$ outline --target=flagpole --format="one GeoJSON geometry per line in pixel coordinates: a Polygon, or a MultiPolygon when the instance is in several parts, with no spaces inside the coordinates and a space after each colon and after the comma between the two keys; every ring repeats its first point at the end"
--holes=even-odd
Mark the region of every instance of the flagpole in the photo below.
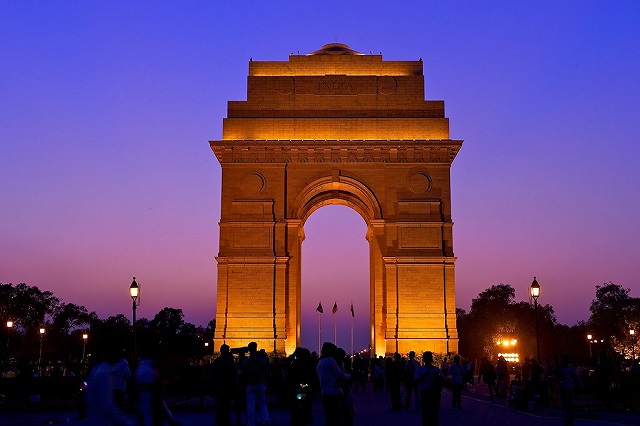
{"type": "Polygon", "coordinates": [[[336,314],[338,309],[337,305],[337,301],[336,301],[332,309],[332,314],[334,321],[334,343],[337,347],[337,323],[336,314]]]}
{"type": "Polygon", "coordinates": [[[321,347],[321,312],[318,311],[318,355],[320,355],[321,347]]]}
{"type": "Polygon", "coordinates": [[[353,336],[354,316],[355,316],[354,312],[353,303],[351,300],[350,310],[351,314],[351,355],[352,357],[354,353],[353,336]]]}
{"type": "Polygon", "coordinates": [[[352,315],[351,322],[351,353],[352,357],[354,353],[353,342],[353,324],[354,318],[352,315]]]}

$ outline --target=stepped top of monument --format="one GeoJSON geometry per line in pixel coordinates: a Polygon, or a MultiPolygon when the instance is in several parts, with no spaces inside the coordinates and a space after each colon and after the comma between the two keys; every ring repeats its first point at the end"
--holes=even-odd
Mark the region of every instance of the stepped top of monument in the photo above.
{"type": "Polygon", "coordinates": [[[321,49],[308,54],[307,56],[320,55],[331,55],[335,56],[342,55],[364,55],[361,53],[351,49],[348,45],[340,43],[331,43],[323,45],[321,49]]]}
{"type": "Polygon", "coordinates": [[[325,45],[320,49],[307,54],[291,53],[286,61],[259,61],[249,60],[249,77],[316,76],[322,76],[334,74],[357,76],[423,76],[423,64],[421,59],[417,61],[383,61],[382,54],[363,54],[352,49],[348,45],[341,43],[330,43],[325,45]]]}

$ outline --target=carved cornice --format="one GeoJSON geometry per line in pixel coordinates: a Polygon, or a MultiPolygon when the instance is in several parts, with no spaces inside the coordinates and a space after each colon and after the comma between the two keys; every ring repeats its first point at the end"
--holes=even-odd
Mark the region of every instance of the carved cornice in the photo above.
{"type": "Polygon", "coordinates": [[[210,145],[220,163],[373,163],[445,163],[450,164],[454,159],[462,145],[462,141],[446,139],[448,140],[343,140],[293,140],[261,141],[233,140],[211,141],[210,145]]]}

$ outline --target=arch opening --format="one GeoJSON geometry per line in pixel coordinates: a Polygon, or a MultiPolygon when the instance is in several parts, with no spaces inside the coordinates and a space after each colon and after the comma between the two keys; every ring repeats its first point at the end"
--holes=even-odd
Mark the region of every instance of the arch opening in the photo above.
{"type": "Polygon", "coordinates": [[[370,275],[369,244],[366,239],[367,224],[359,212],[340,199],[324,200],[314,207],[303,224],[305,240],[302,244],[301,325],[301,344],[313,351],[319,349],[319,344],[325,341],[335,342],[347,352],[364,350],[369,348],[371,331],[370,310],[370,275]],[[315,310],[321,302],[324,313],[320,314],[315,310]],[[337,306],[336,314],[331,313],[335,302],[337,306]],[[352,323],[353,325],[353,347],[351,340],[352,323]],[[350,311],[353,303],[354,317],[350,311]]]}

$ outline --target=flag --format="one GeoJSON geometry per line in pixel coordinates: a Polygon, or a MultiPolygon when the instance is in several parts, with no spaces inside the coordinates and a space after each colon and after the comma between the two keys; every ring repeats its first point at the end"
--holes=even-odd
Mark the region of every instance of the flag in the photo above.
{"type": "Polygon", "coordinates": [[[322,314],[323,312],[323,308],[321,304],[320,302],[316,310],[316,311],[322,314]]]}
{"type": "Polygon", "coordinates": [[[350,310],[352,317],[355,317],[354,308],[353,309],[353,305],[351,302],[350,310]]]}
{"type": "Polygon", "coordinates": [[[338,308],[337,306],[337,302],[335,302],[333,307],[332,310],[332,314],[335,314],[336,313],[338,308]]]}

